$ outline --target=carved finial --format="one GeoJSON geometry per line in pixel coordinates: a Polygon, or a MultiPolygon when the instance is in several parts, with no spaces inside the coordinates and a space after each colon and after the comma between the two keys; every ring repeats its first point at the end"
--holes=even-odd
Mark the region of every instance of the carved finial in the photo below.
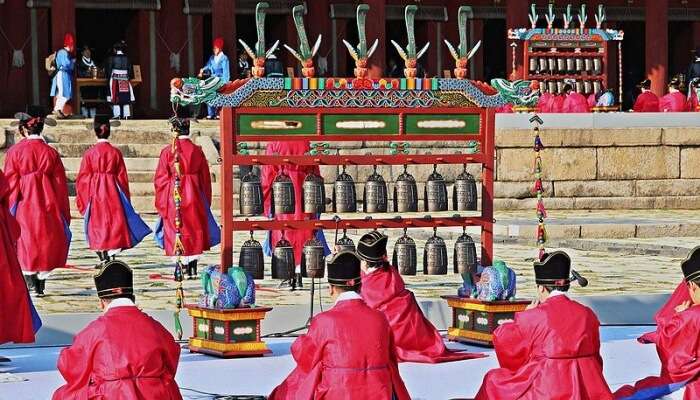
{"type": "Polygon", "coordinates": [[[596,27],[597,29],[601,29],[602,25],[605,21],[606,19],[606,15],[604,7],[604,5],[600,4],[599,4],[597,8],[597,11],[595,17],[596,23],[596,27]]]}
{"type": "Polygon", "coordinates": [[[405,7],[405,18],[408,42],[405,49],[401,47],[398,43],[393,40],[391,42],[397,50],[399,54],[405,61],[405,66],[404,73],[407,78],[415,78],[417,74],[417,60],[424,55],[428,48],[430,43],[428,42],[419,52],[417,49],[415,39],[415,17],[418,7],[415,5],[409,5],[405,7]]]}
{"type": "Polygon", "coordinates": [[[566,10],[563,15],[564,27],[564,29],[569,29],[571,23],[573,19],[572,12],[572,6],[573,5],[569,4],[566,6],[566,10]]]}
{"type": "Polygon", "coordinates": [[[298,36],[299,50],[297,51],[285,44],[284,47],[296,58],[302,63],[302,76],[309,78],[315,76],[315,70],[313,62],[313,58],[317,53],[321,43],[322,36],[319,35],[312,49],[311,46],[310,48],[304,25],[303,17],[306,11],[305,5],[301,4],[294,7],[292,12],[298,36]]]}
{"type": "Polygon", "coordinates": [[[536,11],[536,4],[532,3],[530,8],[529,19],[531,24],[531,28],[534,29],[536,28],[537,22],[539,18],[539,17],[536,11]]]}
{"type": "Polygon", "coordinates": [[[368,73],[367,64],[368,66],[368,58],[372,56],[378,45],[378,39],[376,39],[370,49],[368,50],[367,45],[365,27],[366,16],[370,8],[367,4],[360,4],[357,8],[357,23],[359,43],[356,48],[344,39],[343,42],[347,48],[351,56],[355,61],[356,67],[354,71],[356,78],[365,78],[368,73]]]}
{"type": "Polygon", "coordinates": [[[266,59],[271,57],[279,45],[279,40],[275,42],[270,49],[266,50],[265,41],[265,19],[266,11],[269,7],[268,2],[261,2],[256,5],[256,19],[257,39],[254,52],[241,38],[239,41],[247,53],[254,61],[254,66],[252,69],[252,73],[254,77],[263,77],[265,73],[264,68],[264,64],[266,59]]]}
{"type": "Polygon", "coordinates": [[[586,22],[588,18],[586,12],[586,6],[585,4],[581,4],[579,13],[578,15],[578,19],[580,27],[583,30],[585,27],[586,22]]]}
{"type": "Polygon", "coordinates": [[[550,3],[549,5],[548,3],[548,11],[546,15],[547,26],[550,31],[553,27],[553,24],[555,20],[554,4],[550,3]]]}
{"type": "Polygon", "coordinates": [[[446,38],[444,41],[456,62],[456,67],[454,70],[455,77],[459,79],[464,79],[467,75],[467,70],[468,60],[474,55],[481,45],[481,40],[470,50],[468,47],[467,38],[467,22],[469,11],[469,7],[463,6],[458,9],[458,25],[460,42],[456,49],[446,38]]]}

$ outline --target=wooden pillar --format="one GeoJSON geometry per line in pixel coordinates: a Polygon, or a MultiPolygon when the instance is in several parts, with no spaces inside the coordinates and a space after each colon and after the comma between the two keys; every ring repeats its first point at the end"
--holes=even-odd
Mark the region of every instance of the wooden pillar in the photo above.
{"type": "MultiPolygon", "coordinates": [[[[508,0],[506,3],[506,29],[523,28],[529,27],[528,13],[529,1],[527,0],[508,0]]],[[[507,63],[506,67],[507,75],[510,79],[523,79],[523,55],[522,42],[519,42],[516,50],[515,65],[515,75],[511,76],[513,63],[512,50],[510,46],[511,41],[507,41],[507,49],[503,50],[507,52],[507,63]]],[[[507,34],[505,31],[503,35],[507,34]]]]}
{"type": "MultiPolygon", "coordinates": [[[[224,37],[225,47],[224,52],[229,58],[229,64],[231,68],[237,65],[238,56],[237,47],[235,10],[236,6],[236,0],[211,0],[212,20],[212,38],[220,37],[224,37]]],[[[236,72],[235,67],[230,76],[234,77],[236,72]]]]}
{"type": "Polygon", "coordinates": [[[664,94],[666,91],[668,67],[668,0],[645,1],[645,38],[646,70],[647,76],[652,82],[652,91],[659,96],[664,94]]]}
{"type": "MultiPolygon", "coordinates": [[[[52,49],[55,50],[60,49],[63,45],[64,34],[71,32],[75,36],[76,30],[75,0],[51,0],[51,15],[52,37],[52,49]]],[[[77,37],[76,39],[76,46],[77,44],[77,37]]]]}
{"type": "Polygon", "coordinates": [[[384,76],[386,68],[386,22],[386,0],[367,0],[364,2],[370,6],[366,21],[366,26],[367,46],[369,47],[374,43],[375,39],[379,39],[379,43],[377,48],[370,60],[370,70],[369,72],[370,78],[378,78],[384,76]]]}

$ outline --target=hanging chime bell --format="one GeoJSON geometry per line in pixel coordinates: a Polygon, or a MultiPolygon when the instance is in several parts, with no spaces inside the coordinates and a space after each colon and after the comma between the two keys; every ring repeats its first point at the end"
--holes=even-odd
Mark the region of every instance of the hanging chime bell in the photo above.
{"type": "Polygon", "coordinates": [[[345,172],[346,167],[343,165],[342,173],[338,175],[334,184],[333,193],[334,212],[342,213],[349,212],[356,212],[357,210],[355,185],[352,177],[345,172]]]}
{"type": "Polygon", "coordinates": [[[303,200],[302,198],[304,213],[319,214],[324,213],[326,204],[325,202],[326,198],[323,178],[319,175],[311,171],[306,177],[303,183],[303,200]]]}
{"type": "Polygon", "coordinates": [[[474,272],[476,272],[477,262],[476,246],[471,236],[466,233],[466,227],[463,227],[463,234],[457,239],[455,243],[453,256],[454,268],[454,273],[464,274],[474,272]]]}
{"type": "Polygon", "coordinates": [[[241,178],[240,191],[240,214],[244,216],[252,216],[261,215],[263,212],[263,203],[262,186],[259,177],[251,171],[241,178]]]}
{"type": "Polygon", "coordinates": [[[429,176],[424,189],[424,203],[425,211],[448,211],[447,189],[445,181],[442,175],[437,172],[437,166],[435,163],[433,173],[429,176]]]}
{"type": "Polygon", "coordinates": [[[295,213],[295,192],[292,180],[284,171],[281,171],[274,180],[272,186],[272,199],[274,206],[274,211],[276,215],[285,214],[291,214],[295,213]]]}
{"type": "Polygon", "coordinates": [[[474,176],[467,172],[467,166],[465,163],[463,172],[457,176],[453,189],[453,209],[456,211],[472,211],[477,210],[477,188],[474,176]]]}
{"type": "Polygon", "coordinates": [[[407,170],[407,165],[404,165],[404,172],[398,176],[394,185],[393,200],[395,212],[416,212],[418,207],[418,194],[417,185],[415,179],[407,170]]]}
{"type": "Polygon", "coordinates": [[[403,236],[398,239],[395,244],[394,247],[392,259],[392,264],[397,267],[401,275],[416,275],[417,269],[417,251],[415,241],[411,238],[407,236],[407,230],[405,227],[403,236]]]}
{"type": "Polygon", "coordinates": [[[343,236],[336,241],[336,249],[338,253],[344,252],[346,251],[353,252],[357,251],[355,245],[352,239],[347,236],[347,229],[343,229],[343,236]]]}
{"type": "Polygon", "coordinates": [[[322,243],[314,235],[311,239],[307,240],[304,245],[301,261],[301,273],[303,277],[314,278],[323,278],[325,270],[325,263],[324,248],[322,243]]]}
{"type": "Polygon", "coordinates": [[[423,267],[423,273],[429,275],[446,275],[448,263],[447,250],[446,244],[442,238],[437,236],[437,228],[433,228],[435,235],[427,240],[424,248],[423,267]]]}
{"type": "Polygon", "coordinates": [[[246,240],[243,244],[240,251],[238,264],[244,271],[249,273],[255,279],[264,279],[264,261],[263,250],[261,244],[253,238],[253,233],[251,230],[249,240],[246,240]]]}
{"type": "Polygon", "coordinates": [[[282,238],[277,242],[273,251],[271,270],[273,279],[287,280],[293,278],[295,267],[294,251],[290,242],[284,238],[284,233],[282,238]]]}
{"type": "Polygon", "coordinates": [[[383,177],[377,173],[377,166],[374,165],[372,174],[367,179],[363,195],[364,213],[380,213],[387,212],[388,198],[387,186],[383,177]]]}

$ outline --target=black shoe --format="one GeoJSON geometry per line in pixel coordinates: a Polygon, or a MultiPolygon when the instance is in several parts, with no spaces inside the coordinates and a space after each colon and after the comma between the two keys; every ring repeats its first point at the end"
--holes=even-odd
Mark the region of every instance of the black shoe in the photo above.
{"type": "Polygon", "coordinates": [[[34,287],[34,281],[32,277],[35,275],[23,275],[24,279],[26,285],[28,290],[31,291],[34,287]]]}
{"type": "Polygon", "coordinates": [[[296,282],[296,287],[300,289],[304,288],[303,287],[303,284],[302,277],[301,273],[297,273],[295,276],[296,282]]]}
{"type": "Polygon", "coordinates": [[[45,295],[44,291],[45,287],[45,280],[39,279],[36,274],[35,276],[34,274],[35,283],[34,284],[35,292],[38,298],[39,297],[44,297],[45,295]]]}
{"type": "Polygon", "coordinates": [[[198,274],[198,260],[195,260],[190,263],[190,270],[191,274],[189,278],[190,279],[196,279],[198,274]]]}
{"type": "Polygon", "coordinates": [[[12,361],[10,359],[6,357],[0,356],[0,363],[8,363],[12,361]]]}

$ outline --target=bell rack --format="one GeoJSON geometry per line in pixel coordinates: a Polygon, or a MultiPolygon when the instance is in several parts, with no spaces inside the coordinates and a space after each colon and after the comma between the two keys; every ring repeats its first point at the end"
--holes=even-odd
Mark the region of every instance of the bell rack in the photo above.
{"type": "Polygon", "coordinates": [[[495,110],[500,100],[481,83],[456,79],[403,79],[399,85],[414,88],[407,90],[389,90],[375,87],[380,80],[373,80],[375,88],[362,90],[335,86],[320,83],[302,82],[301,87],[316,87],[312,90],[296,89],[297,84],[269,88],[279,81],[293,78],[257,78],[237,89],[245,94],[234,93],[220,96],[234,101],[214,101],[212,106],[223,106],[220,115],[221,147],[221,198],[222,228],[221,266],[229,266],[233,261],[234,231],[316,229],[386,229],[476,226],[481,228],[481,257],[483,265],[490,265],[493,255],[493,197],[495,153],[494,132],[495,110]],[[310,166],[317,165],[440,165],[476,163],[482,165],[481,215],[455,214],[403,216],[370,216],[360,212],[338,223],[326,213],[317,220],[278,221],[234,215],[238,206],[234,201],[233,167],[243,165],[273,166],[290,165],[310,166]],[[315,147],[328,149],[333,143],[362,141],[380,143],[388,148],[401,148],[391,154],[374,155],[332,154],[317,150],[312,154],[281,156],[248,153],[246,142],[296,141],[325,142],[315,147]],[[466,154],[449,154],[436,148],[428,150],[434,154],[411,154],[411,142],[450,141],[467,153],[474,141],[479,142],[478,151],[466,154]]]}

